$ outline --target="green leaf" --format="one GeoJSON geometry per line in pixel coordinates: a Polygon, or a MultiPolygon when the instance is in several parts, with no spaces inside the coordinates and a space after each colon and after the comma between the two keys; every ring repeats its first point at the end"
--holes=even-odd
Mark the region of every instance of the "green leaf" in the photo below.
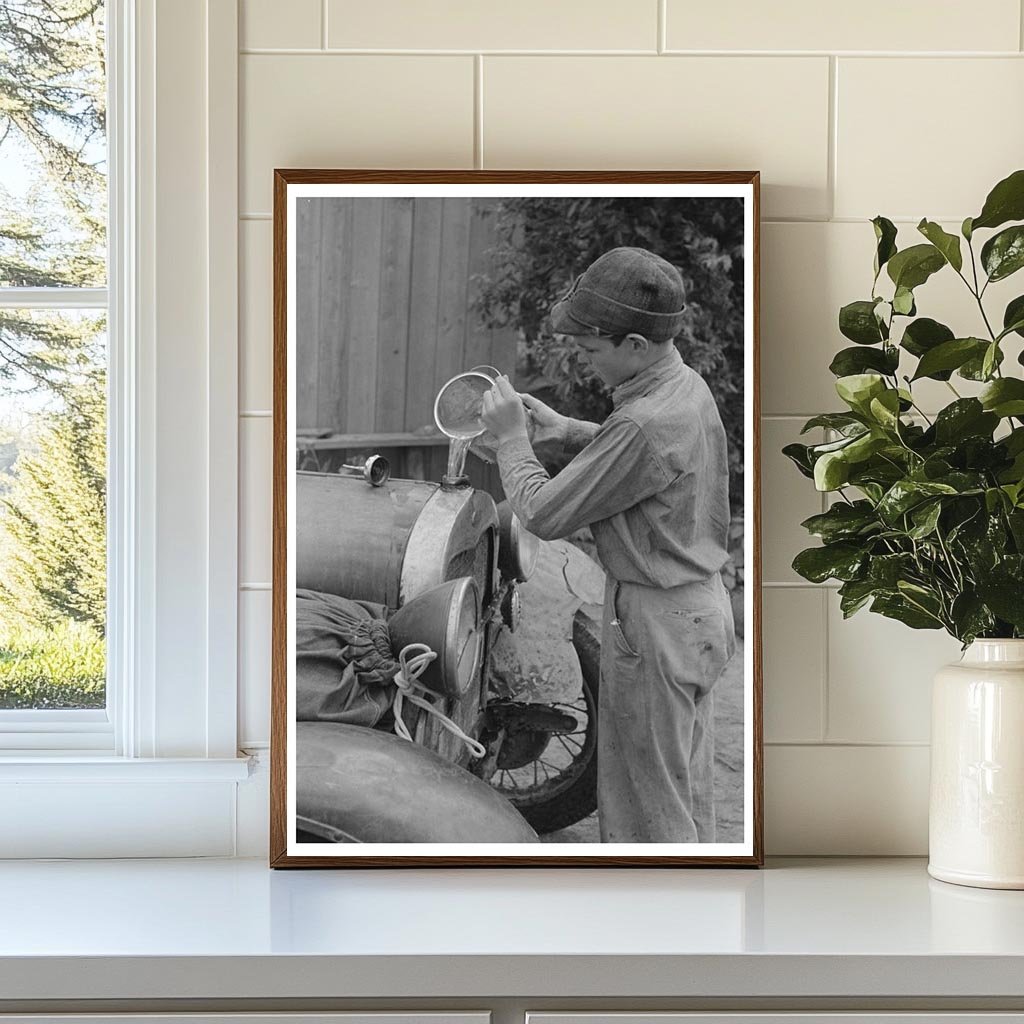
{"type": "Polygon", "coordinates": [[[871,610],[886,617],[897,620],[914,629],[934,629],[943,628],[942,621],[932,615],[922,611],[910,603],[901,596],[891,596],[886,595],[876,597],[872,603],[871,610]]]}
{"type": "Polygon", "coordinates": [[[897,228],[892,222],[880,215],[872,219],[872,224],[874,228],[876,239],[876,250],[874,264],[874,271],[876,280],[882,267],[897,251],[895,241],[897,234],[897,228]]]}
{"type": "Polygon", "coordinates": [[[1017,170],[994,186],[986,198],[982,211],[978,216],[970,220],[970,232],[982,228],[995,228],[1008,221],[1024,219],[1024,170],[1017,170]]]}
{"type": "Polygon", "coordinates": [[[891,389],[870,400],[869,409],[875,421],[887,430],[896,430],[899,422],[900,398],[898,391],[891,389]]]}
{"type": "Polygon", "coordinates": [[[941,445],[954,444],[958,441],[974,436],[991,436],[998,423],[998,416],[986,412],[980,401],[975,398],[964,398],[952,402],[938,413],[934,422],[936,440],[941,445]]]}
{"type": "Polygon", "coordinates": [[[1024,415],[1024,381],[1019,378],[1006,377],[991,382],[982,392],[979,398],[983,407],[1000,418],[1024,415]]]}
{"type": "Polygon", "coordinates": [[[816,489],[820,491],[832,491],[841,487],[849,478],[850,465],[845,459],[841,451],[825,453],[815,462],[813,475],[816,489]]]}
{"type": "Polygon", "coordinates": [[[810,456],[810,451],[809,446],[797,443],[792,443],[782,448],[782,454],[791,460],[805,477],[813,478],[814,474],[813,462],[810,456]]]}
{"type": "Polygon", "coordinates": [[[896,373],[899,363],[899,350],[894,346],[886,346],[882,349],[861,347],[851,347],[840,350],[833,359],[829,367],[830,371],[838,378],[861,373],[870,370],[875,370],[890,376],[896,373]]]}
{"type": "Polygon", "coordinates": [[[932,481],[918,481],[903,479],[893,484],[878,503],[877,512],[888,525],[897,525],[900,517],[918,505],[934,497],[947,494],[957,494],[957,488],[949,484],[932,481]]]}
{"type": "Polygon", "coordinates": [[[912,379],[930,378],[941,379],[940,373],[957,369],[969,359],[976,356],[982,357],[987,346],[985,341],[975,338],[957,338],[940,344],[926,352],[921,358],[912,379]]]}
{"type": "Polygon", "coordinates": [[[964,379],[982,382],[990,380],[995,367],[1000,366],[1003,361],[1004,355],[1003,351],[997,346],[992,353],[993,369],[988,372],[985,371],[985,358],[988,357],[991,345],[987,345],[985,351],[973,356],[963,363],[957,370],[957,375],[964,379]]]}
{"type": "MultiPolygon", "coordinates": [[[[1007,520],[1018,551],[1024,552],[1024,508],[1016,507],[1007,514],[1007,520]]],[[[1013,500],[1019,507],[1020,501],[1020,493],[1013,500]]]]}
{"type": "Polygon", "coordinates": [[[1000,336],[1012,331],[1024,337],[1024,294],[1010,301],[1004,312],[1003,321],[1004,330],[1000,336]]]}
{"type": "Polygon", "coordinates": [[[986,348],[981,367],[982,379],[986,380],[990,379],[996,366],[999,365],[1001,355],[998,342],[993,340],[986,348]]]}
{"type": "Polygon", "coordinates": [[[877,300],[858,300],[840,308],[838,323],[840,332],[848,339],[858,344],[869,345],[885,340],[886,336],[884,329],[875,316],[874,310],[877,300]]]}
{"type": "Polygon", "coordinates": [[[973,232],[972,225],[974,219],[969,217],[964,219],[961,226],[961,232],[964,238],[969,241],[971,240],[973,232]]]}
{"type": "Polygon", "coordinates": [[[915,508],[910,517],[914,527],[908,532],[910,537],[918,541],[924,539],[935,531],[943,507],[939,500],[933,500],[925,503],[915,508]]]}
{"type": "Polygon", "coordinates": [[[988,240],[982,248],[981,262],[990,281],[1002,280],[1024,267],[1024,225],[1016,225],[1006,229],[988,240]]]}
{"type": "Polygon", "coordinates": [[[922,219],[917,228],[935,247],[942,255],[947,262],[959,272],[962,268],[962,257],[960,245],[960,240],[957,236],[948,233],[937,223],[922,219]]]}
{"type": "Polygon", "coordinates": [[[884,380],[880,375],[868,373],[852,375],[838,379],[835,384],[838,395],[857,412],[866,415],[871,399],[887,390],[884,380]]]}
{"type": "Polygon", "coordinates": [[[945,265],[946,261],[942,254],[931,244],[919,244],[897,252],[887,263],[887,273],[896,286],[912,290],[925,282],[933,274],[945,265]]]}
{"type": "Polygon", "coordinates": [[[1019,628],[1024,629],[1024,599],[1022,599],[1022,582],[1018,579],[1013,579],[999,575],[987,580],[981,581],[977,584],[977,594],[997,617],[1019,628]]]}
{"type": "Polygon", "coordinates": [[[889,554],[877,555],[872,558],[869,566],[868,579],[877,586],[890,590],[895,590],[899,581],[909,572],[913,562],[913,556],[905,552],[889,554]]]}
{"type": "Polygon", "coordinates": [[[993,630],[995,626],[994,616],[975,592],[966,591],[957,595],[951,605],[950,616],[954,624],[957,638],[966,643],[993,630]]]}
{"type": "Polygon", "coordinates": [[[827,511],[804,520],[801,524],[804,528],[827,544],[848,539],[877,530],[881,526],[870,502],[861,500],[852,503],[836,502],[827,511]]]}
{"type": "Polygon", "coordinates": [[[982,493],[987,482],[984,474],[973,471],[960,471],[954,470],[933,482],[951,487],[958,495],[982,493]]]}
{"type": "Polygon", "coordinates": [[[914,316],[916,313],[916,308],[913,291],[903,286],[899,286],[895,291],[892,303],[892,308],[895,313],[904,316],[914,316]]]}
{"type": "Polygon", "coordinates": [[[860,418],[848,413],[826,413],[811,418],[802,426],[801,435],[816,428],[825,428],[843,431],[857,426],[861,427],[865,426],[860,418]]]}
{"type": "Polygon", "coordinates": [[[867,428],[863,428],[855,434],[845,435],[833,441],[818,444],[810,446],[809,449],[812,463],[823,454],[831,452],[835,452],[846,447],[857,437],[869,432],[867,428]]]}
{"type": "MultiPolygon", "coordinates": [[[[884,436],[877,434],[865,433],[853,440],[848,446],[843,449],[843,456],[846,462],[852,466],[868,459],[876,452],[885,447],[888,442],[884,436]]],[[[894,394],[894,392],[888,392],[885,394],[894,394]]]]}
{"type": "Polygon", "coordinates": [[[855,578],[866,557],[859,544],[840,542],[801,551],[793,560],[792,567],[800,576],[813,582],[820,583],[830,578],[847,580],[855,578]]]}
{"type": "Polygon", "coordinates": [[[874,582],[865,580],[852,580],[844,583],[838,590],[840,597],[840,606],[844,619],[848,618],[863,607],[869,599],[878,592],[878,587],[874,582]]]}
{"type": "Polygon", "coordinates": [[[921,357],[928,351],[942,343],[955,338],[954,332],[946,326],[930,318],[921,317],[909,324],[905,329],[900,343],[903,348],[915,356],[921,357]]]}
{"type": "Polygon", "coordinates": [[[985,492],[985,498],[986,508],[990,515],[1004,508],[1004,503],[1009,502],[1008,496],[999,488],[988,488],[985,492]]]}

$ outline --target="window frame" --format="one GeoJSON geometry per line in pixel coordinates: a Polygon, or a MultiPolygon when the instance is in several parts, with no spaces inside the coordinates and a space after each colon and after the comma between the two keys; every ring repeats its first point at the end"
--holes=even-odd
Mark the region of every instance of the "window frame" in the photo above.
{"type": "Polygon", "coordinates": [[[95,724],[71,712],[88,729],[22,732],[0,731],[0,812],[8,827],[0,839],[0,856],[127,856],[230,855],[236,850],[237,785],[249,776],[249,762],[237,751],[238,468],[238,46],[238,0],[107,0],[110,194],[108,234],[109,397],[108,426],[108,700],[110,744],[97,748],[95,724]]]}
{"type": "MultiPolygon", "coordinates": [[[[115,548],[120,539],[112,533],[110,512],[123,497],[123,492],[111,497],[110,486],[120,493],[132,482],[115,477],[110,468],[115,445],[111,418],[113,392],[119,388],[125,325],[113,314],[111,281],[126,265],[125,251],[128,210],[122,206],[122,181],[135,170],[125,158],[131,150],[124,139],[134,110],[130,102],[133,47],[128,44],[125,22],[132,9],[131,0],[104,0],[106,21],[108,214],[107,233],[107,284],[103,287],[0,287],[0,308],[36,310],[104,310],[107,314],[108,433],[107,464],[108,500],[107,551],[108,602],[105,703],[104,709],[0,709],[0,756],[17,750],[60,755],[64,752],[113,754],[118,746],[115,734],[114,711],[118,704],[118,685],[122,676],[111,670],[113,646],[120,642],[121,625],[115,612],[112,623],[109,600],[112,580],[112,555],[118,572],[121,560],[115,548]]],[[[123,431],[122,423],[115,424],[119,437],[123,431]]]]}

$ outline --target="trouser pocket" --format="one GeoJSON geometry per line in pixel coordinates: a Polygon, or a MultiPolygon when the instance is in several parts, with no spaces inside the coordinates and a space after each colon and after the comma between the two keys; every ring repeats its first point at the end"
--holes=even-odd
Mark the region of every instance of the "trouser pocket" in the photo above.
{"type": "Polygon", "coordinates": [[[621,583],[614,582],[611,589],[611,617],[609,625],[614,642],[623,654],[636,658],[640,658],[640,649],[639,638],[641,631],[642,623],[636,615],[626,612],[628,619],[628,626],[623,618],[623,607],[625,603],[621,583]]]}

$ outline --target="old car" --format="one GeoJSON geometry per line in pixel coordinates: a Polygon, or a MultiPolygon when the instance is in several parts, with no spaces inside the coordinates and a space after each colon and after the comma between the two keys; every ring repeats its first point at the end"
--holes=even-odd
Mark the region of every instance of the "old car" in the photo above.
{"type": "Polygon", "coordinates": [[[297,472],[296,477],[296,587],[383,608],[395,658],[410,645],[423,644],[436,654],[424,667],[419,681],[436,713],[409,699],[373,727],[320,721],[296,722],[298,839],[311,842],[378,841],[530,841],[586,818],[596,807],[596,741],[599,674],[599,624],[581,609],[572,620],[572,639],[583,679],[579,694],[539,703],[526,678],[495,669],[495,651],[514,637],[520,613],[520,586],[533,572],[540,542],[523,528],[507,504],[469,485],[456,453],[442,482],[390,479],[380,458],[368,459],[362,472],[297,472]]]}

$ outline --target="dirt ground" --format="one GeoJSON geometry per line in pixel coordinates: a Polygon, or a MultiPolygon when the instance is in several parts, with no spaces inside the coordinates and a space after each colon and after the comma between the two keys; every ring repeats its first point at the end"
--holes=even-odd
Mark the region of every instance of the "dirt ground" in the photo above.
{"type": "MultiPolygon", "coordinates": [[[[539,701],[572,701],[579,695],[581,683],[579,664],[571,643],[572,616],[581,604],[599,622],[605,574],[592,558],[567,540],[542,543],[537,567],[530,580],[521,587],[523,613],[521,624],[515,635],[515,648],[505,651],[505,670],[518,678],[520,688],[526,679],[530,682],[518,698],[539,701]]],[[[742,842],[743,833],[743,706],[744,662],[742,638],[737,638],[737,650],[715,688],[716,769],[715,778],[716,812],[719,842],[742,842]]],[[[543,837],[544,842],[579,843],[600,841],[596,813],[573,826],[543,837]]],[[[491,666],[501,674],[503,657],[500,652],[491,666]]]]}

